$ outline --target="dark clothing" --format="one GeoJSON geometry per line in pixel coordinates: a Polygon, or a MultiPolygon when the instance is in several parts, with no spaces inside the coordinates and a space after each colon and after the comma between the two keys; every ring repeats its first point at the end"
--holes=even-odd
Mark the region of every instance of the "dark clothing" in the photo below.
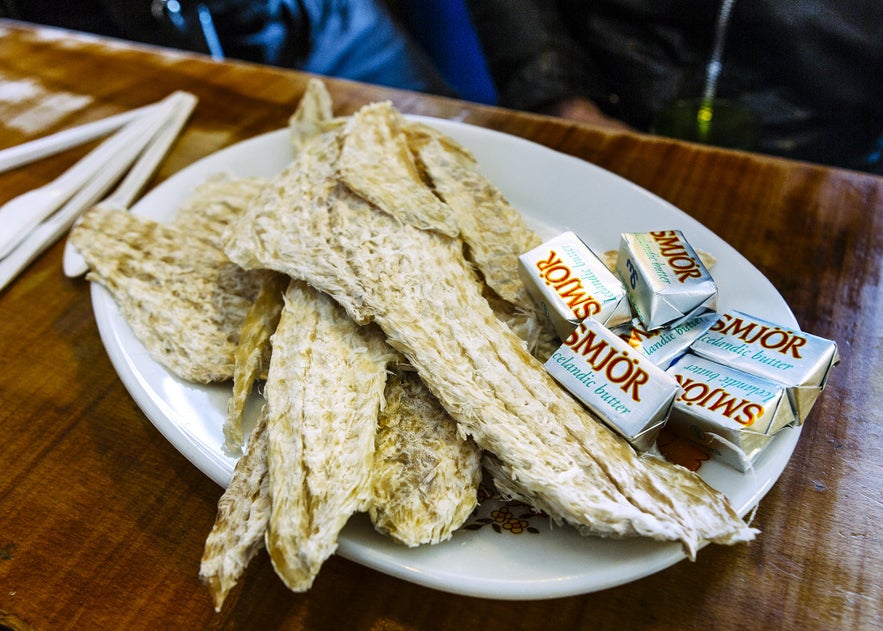
{"type": "MultiPolygon", "coordinates": [[[[470,0],[470,9],[488,55],[502,105],[523,109],[536,109],[568,97],[581,96],[591,99],[608,115],[647,131],[653,116],[671,99],[701,96],[705,69],[713,47],[714,27],[720,6],[719,1],[675,0],[470,0]]],[[[883,124],[883,4],[878,0],[836,0],[831,2],[790,0],[738,0],[734,5],[724,49],[717,96],[746,105],[759,115],[763,127],[758,151],[839,166],[880,172],[880,142],[883,124]]]]}
{"type": "Polygon", "coordinates": [[[425,54],[397,24],[382,0],[127,0],[84,0],[61,2],[54,0],[29,0],[16,3],[15,18],[134,41],[311,72],[395,87],[444,94],[451,93],[425,54]]]}

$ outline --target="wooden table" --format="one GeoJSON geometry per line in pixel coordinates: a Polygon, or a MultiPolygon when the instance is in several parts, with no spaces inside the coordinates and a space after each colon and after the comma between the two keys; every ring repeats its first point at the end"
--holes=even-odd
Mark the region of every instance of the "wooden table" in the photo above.
{"type": "MultiPolygon", "coordinates": [[[[837,341],[844,359],[812,413],[785,473],[760,505],[754,523],[763,533],[752,545],[704,548],[696,563],[682,562],[647,578],[601,592],[553,600],[510,602],[456,596],[403,582],[335,556],[327,562],[313,588],[302,596],[286,591],[264,555],[257,557],[219,615],[197,577],[200,555],[221,491],[158,433],[128,395],[109,362],[95,327],[87,282],[62,277],[62,244],[56,244],[0,295],[0,619],[0,627],[46,629],[311,628],[399,630],[422,629],[656,628],[661,629],[871,629],[883,625],[881,421],[883,322],[881,292],[883,178],[679,143],[634,134],[610,133],[549,118],[340,81],[328,81],[339,113],[350,113],[366,102],[390,98],[401,111],[459,120],[522,136],[614,171],[672,202],[722,236],[762,271],[781,292],[806,330],[837,341]]],[[[306,83],[302,74],[142,48],[4,22],[0,27],[0,148],[159,99],[175,89],[188,89],[200,98],[198,110],[157,177],[159,181],[192,162],[234,142],[283,126],[306,83]]],[[[0,202],[46,182],[85,153],[86,146],[0,175],[0,202]]]]}

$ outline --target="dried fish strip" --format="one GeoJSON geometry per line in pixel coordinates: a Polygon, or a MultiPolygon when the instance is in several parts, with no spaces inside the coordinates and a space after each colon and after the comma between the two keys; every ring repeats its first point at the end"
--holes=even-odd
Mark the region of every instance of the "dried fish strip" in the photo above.
{"type": "Polygon", "coordinates": [[[269,363],[270,351],[270,338],[277,328],[283,305],[283,294],[290,280],[286,276],[279,274],[267,275],[266,283],[262,285],[256,298],[243,323],[239,341],[234,352],[233,392],[227,403],[227,414],[223,430],[226,448],[234,455],[240,453],[243,442],[242,422],[248,400],[256,380],[266,372],[269,363]]]}
{"type": "Polygon", "coordinates": [[[410,547],[447,540],[467,519],[477,504],[477,492],[481,477],[480,451],[472,441],[458,436],[456,423],[427,389],[415,372],[409,370],[390,374],[386,387],[386,405],[379,415],[372,485],[373,499],[368,511],[376,530],[410,547]]]}
{"type": "Polygon", "coordinates": [[[221,250],[224,231],[229,224],[242,214],[244,210],[260,193],[269,180],[263,177],[249,177],[233,178],[218,173],[197,185],[180,207],[171,225],[187,231],[194,236],[198,236],[221,250]]]}
{"type": "Polygon", "coordinates": [[[333,104],[330,94],[322,81],[311,77],[295,111],[289,119],[289,130],[292,146],[298,151],[304,144],[324,130],[324,126],[333,119],[333,104]]]}
{"type": "Polygon", "coordinates": [[[218,503],[218,512],[212,529],[206,540],[200,567],[200,578],[208,587],[213,600],[215,610],[219,612],[230,590],[235,586],[250,561],[264,546],[264,539],[269,521],[270,507],[267,461],[266,405],[251,435],[245,454],[237,461],[230,483],[218,503]]]}
{"type": "MultiPolygon", "coordinates": [[[[418,155],[421,148],[427,143],[434,141],[442,143],[447,151],[460,154],[461,158],[467,161],[476,162],[474,155],[467,149],[450,136],[427,124],[421,121],[409,119],[403,119],[401,127],[403,132],[406,134],[408,143],[413,154],[418,155]]],[[[422,166],[418,160],[418,167],[422,166]]]]}
{"type": "Polygon", "coordinates": [[[458,235],[458,226],[452,210],[435,196],[423,181],[402,129],[403,122],[400,114],[388,103],[377,103],[363,107],[347,123],[340,163],[340,169],[343,181],[352,189],[401,221],[422,229],[434,230],[452,237],[458,235]]]}
{"type": "Polygon", "coordinates": [[[357,323],[364,324],[371,320],[370,313],[361,311],[358,299],[346,301],[351,290],[356,297],[360,294],[359,288],[353,289],[346,259],[320,239],[305,239],[305,234],[320,234],[329,229],[327,215],[310,212],[309,206],[328,204],[335,190],[344,186],[338,180],[337,162],[340,152],[340,129],[320,134],[299,153],[291,165],[272,181],[246,215],[229,227],[225,235],[225,251],[245,269],[268,267],[262,261],[275,259],[275,252],[299,252],[301,247],[310,246],[309,255],[314,266],[321,266],[325,280],[323,291],[342,303],[347,301],[346,310],[357,323]],[[297,229],[280,229],[280,221],[287,216],[295,218],[297,229]],[[348,279],[337,283],[337,278],[348,279]]]}
{"type": "Polygon", "coordinates": [[[377,416],[383,397],[387,364],[393,356],[377,327],[359,327],[333,301],[301,283],[292,283],[286,294],[285,304],[277,330],[272,339],[273,351],[265,392],[268,406],[268,459],[271,514],[265,542],[276,572],[292,591],[307,591],[323,563],[336,549],[339,532],[353,513],[366,509],[371,498],[371,474],[377,416]]]}
{"type": "Polygon", "coordinates": [[[126,211],[98,206],[86,213],[72,232],[72,241],[90,266],[88,279],[99,283],[109,291],[123,316],[152,357],[182,379],[202,383],[227,380],[233,376],[234,354],[242,324],[268,272],[257,271],[247,272],[231,262],[222,251],[186,231],[135,216],[126,211]]]}
{"type": "MultiPolygon", "coordinates": [[[[376,528],[404,544],[411,546],[445,540],[468,517],[475,505],[480,471],[479,451],[473,443],[456,435],[456,425],[414,373],[393,376],[387,386],[386,407],[379,420],[374,469],[374,497],[369,511],[376,528]]],[[[332,113],[331,100],[322,82],[312,79],[289,125],[298,148],[330,126],[332,113]]]]}
{"type": "Polygon", "coordinates": [[[494,292],[485,287],[484,295],[497,317],[509,327],[518,337],[524,341],[529,352],[544,363],[560,346],[561,342],[545,315],[534,311],[526,311],[501,298],[494,292]]]}
{"type": "MultiPolygon", "coordinates": [[[[520,340],[494,316],[461,254],[459,242],[397,221],[357,196],[327,181],[335,170],[328,166],[305,177],[296,188],[303,194],[311,190],[330,191],[328,196],[282,204],[252,207],[228,243],[227,253],[243,265],[256,262],[305,280],[336,298],[355,318],[373,317],[387,335],[390,345],[404,353],[461,428],[483,448],[499,457],[518,497],[560,521],[568,521],[585,532],[614,537],[638,535],[667,540],[680,540],[692,558],[702,538],[724,543],[748,540],[755,535],[735,514],[724,497],[708,488],[685,504],[671,486],[692,488],[697,484],[688,471],[675,469],[664,479],[656,474],[656,464],[647,462],[591,416],[553,382],[538,363],[524,349],[520,340]],[[299,225],[297,234],[278,239],[284,225],[299,225]]],[[[333,160],[334,142],[318,142],[316,153],[333,160]]]]}
{"type": "Polygon", "coordinates": [[[528,349],[537,357],[545,361],[561,343],[548,320],[528,293],[518,274],[511,273],[517,268],[519,255],[534,248],[542,242],[541,237],[527,225],[520,213],[510,204],[496,186],[481,174],[478,164],[469,152],[448,140],[438,132],[433,133],[423,126],[409,125],[406,130],[412,148],[437,193],[454,211],[460,230],[460,238],[467,245],[466,256],[481,272],[486,284],[499,298],[486,295],[497,316],[528,344],[528,349]]]}
{"type": "Polygon", "coordinates": [[[417,148],[418,156],[437,194],[454,211],[461,238],[468,247],[467,258],[474,262],[483,275],[485,281],[501,298],[528,311],[536,311],[537,307],[518,276],[512,272],[517,269],[519,255],[542,244],[542,238],[526,224],[523,218],[494,185],[481,174],[474,159],[460,151],[454,150],[438,139],[432,139],[417,148]]]}

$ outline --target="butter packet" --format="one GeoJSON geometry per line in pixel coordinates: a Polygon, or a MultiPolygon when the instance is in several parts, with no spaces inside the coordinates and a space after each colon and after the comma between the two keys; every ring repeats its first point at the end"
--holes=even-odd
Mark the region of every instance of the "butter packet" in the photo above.
{"type": "Polygon", "coordinates": [[[624,286],[591,249],[573,232],[565,232],[519,257],[519,274],[531,296],[540,304],[560,338],[564,339],[585,319],[592,318],[611,328],[631,319],[631,311],[624,286]]]}
{"type": "Polygon", "coordinates": [[[831,370],[840,361],[836,342],[783,326],[737,311],[730,311],[721,315],[716,323],[691,345],[691,351],[695,354],[784,385],[795,412],[797,425],[802,424],[825,386],[831,370]]]}
{"type": "Polygon", "coordinates": [[[711,452],[713,456],[737,470],[745,472],[751,469],[777,432],[786,426],[794,424],[795,418],[785,386],[688,353],[676,361],[666,372],[676,380],[682,390],[676,400],[666,425],[667,429],[687,440],[711,452]]]}
{"type": "Polygon", "coordinates": [[[639,233],[622,233],[617,259],[616,270],[625,285],[629,300],[644,328],[649,331],[686,320],[716,308],[718,290],[715,282],[697,254],[679,230],[668,230],[639,233]]]}
{"type": "Polygon", "coordinates": [[[627,344],[598,321],[587,319],[580,323],[545,364],[547,372],[611,428],[622,436],[638,450],[647,450],[654,444],[659,431],[667,419],[679,388],[675,380],[627,344]]]}
{"type": "Polygon", "coordinates": [[[651,331],[647,331],[637,321],[614,328],[613,332],[663,370],[667,369],[671,364],[688,351],[690,346],[696,339],[710,328],[719,317],[717,313],[709,312],[676,325],[665,327],[651,331]]]}

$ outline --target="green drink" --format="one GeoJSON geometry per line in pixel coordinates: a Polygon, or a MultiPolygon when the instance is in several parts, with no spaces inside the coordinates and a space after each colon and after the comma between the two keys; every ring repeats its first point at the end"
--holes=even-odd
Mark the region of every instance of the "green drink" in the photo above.
{"type": "Polygon", "coordinates": [[[650,131],[659,135],[729,148],[748,150],[754,148],[759,138],[761,127],[759,118],[750,110],[733,102],[717,97],[717,86],[722,64],[723,49],[731,13],[736,0],[723,0],[715,27],[714,45],[710,59],[706,67],[704,88],[701,97],[679,99],[670,103],[655,115],[650,131]]]}
{"type": "Polygon", "coordinates": [[[661,110],[655,117],[650,132],[663,136],[728,148],[750,150],[756,146],[760,133],[760,122],[757,116],[746,108],[727,100],[698,98],[676,100],[661,110]]]}

